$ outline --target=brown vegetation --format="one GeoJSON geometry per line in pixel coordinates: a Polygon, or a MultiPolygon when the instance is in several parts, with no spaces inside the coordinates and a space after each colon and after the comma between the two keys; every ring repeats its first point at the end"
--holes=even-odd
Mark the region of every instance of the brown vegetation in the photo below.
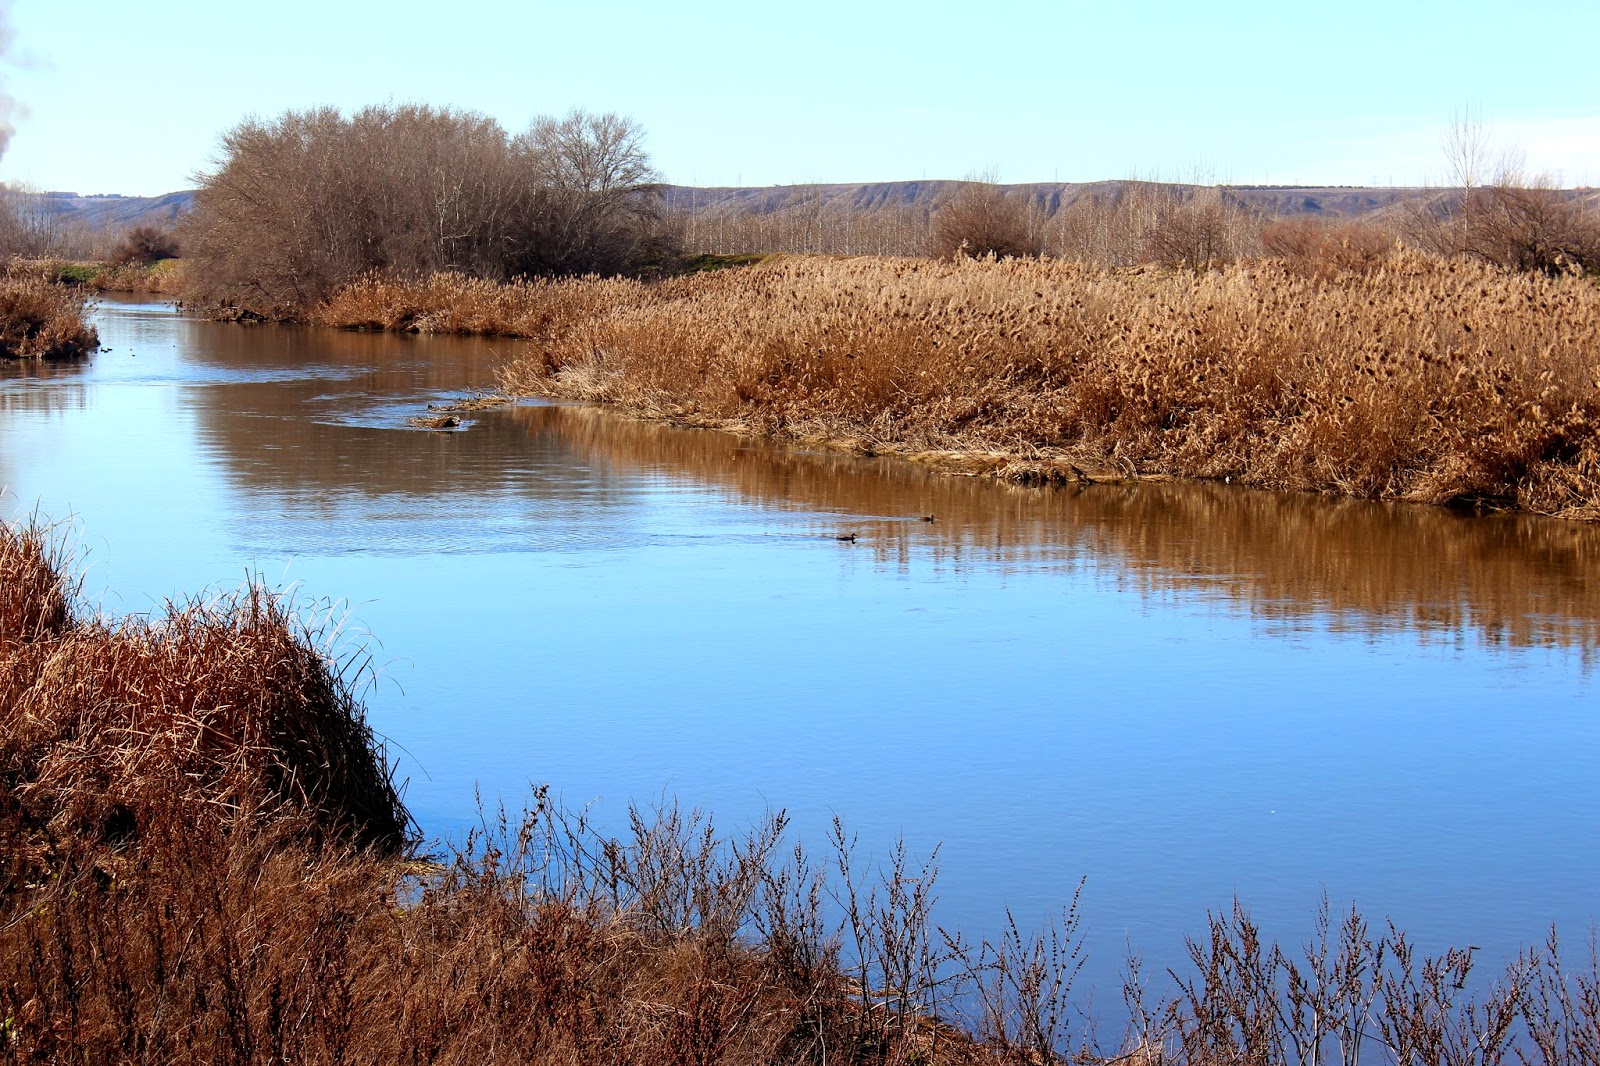
{"type": "MultiPolygon", "coordinates": [[[[708,817],[673,806],[632,811],[626,832],[610,837],[539,790],[521,819],[498,812],[439,862],[398,857],[407,823],[347,683],[275,598],[253,588],[228,601],[170,607],[162,619],[85,618],[56,540],[36,525],[0,527],[0,1012],[0,1055],[9,1061],[867,1063],[1035,1063],[1102,1058],[1074,986],[1081,955],[1076,900],[1034,932],[1008,915],[999,936],[972,946],[933,922],[937,866],[896,847],[885,864],[861,864],[854,839],[835,823],[827,867],[782,846],[781,812],[745,834],[720,834],[708,817]]],[[[1470,948],[1425,955],[1393,926],[1374,937],[1357,911],[1334,918],[1325,903],[1312,941],[1298,953],[1267,943],[1242,907],[1213,919],[1168,994],[1153,990],[1130,959],[1120,1061],[1291,1064],[1370,1061],[1503,1063],[1516,1051],[1541,1066],[1592,1060],[1600,1048],[1600,972],[1593,944],[1574,958],[1555,938],[1511,960],[1498,980],[1479,980],[1470,948]]]]}
{"type": "Polygon", "coordinates": [[[0,527],[0,571],[7,578],[0,604],[0,718],[4,718],[4,776],[34,862],[10,868],[12,876],[27,881],[47,872],[65,848],[139,840],[149,827],[173,818],[192,828],[208,821],[226,826],[243,811],[260,820],[286,811],[310,821],[320,834],[344,834],[357,843],[398,851],[409,822],[348,686],[281,598],[252,585],[233,596],[168,604],[159,617],[83,618],[51,544],[37,527],[0,527]]]}
{"type": "Polygon", "coordinates": [[[939,206],[932,216],[927,253],[935,258],[952,259],[963,257],[1036,257],[1043,252],[1042,240],[1031,223],[1027,203],[1009,197],[993,183],[968,182],[951,198],[939,206]]]}
{"type": "Polygon", "coordinates": [[[1280,261],[1287,271],[1307,277],[1329,279],[1344,273],[1369,273],[1383,266],[1397,249],[1396,237],[1384,227],[1370,223],[1352,222],[1329,224],[1313,218],[1275,220],[1263,226],[1260,237],[1263,253],[1280,261]]]}
{"type": "Polygon", "coordinates": [[[81,293],[47,279],[41,271],[16,266],[0,276],[0,358],[69,358],[93,351],[98,345],[97,333],[87,320],[86,302],[81,293]]]}
{"type": "Polygon", "coordinates": [[[130,265],[149,266],[161,260],[178,258],[182,250],[175,232],[150,225],[139,225],[131,228],[123,234],[111,256],[111,263],[118,265],[130,265]]]}
{"type": "Polygon", "coordinates": [[[1397,252],[1378,269],[1314,279],[1272,261],[1204,273],[1107,272],[1056,262],[773,261],[751,269],[652,285],[613,282],[603,294],[581,281],[542,291],[538,328],[516,332],[541,339],[540,352],[505,369],[506,387],[611,403],[649,414],[873,451],[894,451],[1010,477],[1177,476],[1377,498],[1509,507],[1579,518],[1600,518],[1600,402],[1594,391],[1600,342],[1600,289],[1580,279],[1508,274],[1470,263],[1397,252]]]}
{"type": "Polygon", "coordinates": [[[848,198],[830,198],[822,187],[797,187],[773,207],[769,197],[736,198],[703,203],[700,190],[676,190],[670,219],[683,247],[693,252],[828,255],[952,256],[957,255],[1047,255],[1105,267],[1151,264],[1198,267],[1220,264],[1256,254],[1264,215],[1227,187],[1135,181],[1096,183],[1064,199],[1062,186],[1003,186],[982,180],[957,183],[905,183],[940,187],[932,206],[924,202],[857,203],[848,198]]]}
{"type": "Polygon", "coordinates": [[[494,279],[559,273],[617,273],[638,268],[660,253],[652,196],[653,178],[638,125],[616,116],[575,112],[561,119],[541,119],[515,139],[483,114],[420,106],[369,107],[348,118],[331,108],[288,113],[273,121],[247,120],[224,136],[224,157],[215,172],[205,177],[182,236],[188,258],[187,297],[201,305],[276,318],[297,318],[336,291],[373,270],[415,277],[443,271],[494,279]]]}
{"type": "Polygon", "coordinates": [[[177,296],[184,291],[185,265],[183,260],[167,258],[147,264],[132,263],[122,264],[111,263],[97,266],[86,285],[99,292],[144,293],[177,296]]]}

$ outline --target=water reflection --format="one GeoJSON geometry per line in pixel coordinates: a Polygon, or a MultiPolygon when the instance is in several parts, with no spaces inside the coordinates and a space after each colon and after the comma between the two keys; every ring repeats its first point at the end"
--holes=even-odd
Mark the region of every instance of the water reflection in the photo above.
{"type": "MultiPolygon", "coordinates": [[[[418,432],[404,423],[432,400],[494,385],[494,368],[521,351],[521,341],[350,333],[275,326],[243,327],[184,318],[159,304],[117,304],[108,309],[107,353],[72,363],[11,362],[0,367],[0,419],[84,412],[95,388],[115,384],[181,387],[199,442],[251,506],[245,525],[273,516],[261,533],[310,548],[335,545],[359,528],[361,549],[380,552],[532,550],[692,537],[694,529],[656,528],[637,506],[653,478],[686,478],[775,513],[799,515],[813,534],[848,529],[882,567],[904,571],[920,559],[948,569],[974,562],[1010,569],[1073,567],[1092,571],[1094,579],[1150,596],[1200,596],[1230,600],[1267,624],[1374,633],[1401,627],[1443,639],[1581,649],[1587,660],[1600,641],[1600,528],[1522,516],[1467,516],[1440,509],[1180,484],[1039,489],[929,473],[910,464],[788,449],[711,431],[681,430],[577,406],[539,405],[470,414],[463,433],[418,432]]],[[[8,450],[0,448],[0,485],[21,477],[8,450]]],[[[153,427],[117,427],[131,441],[153,427]]]]}
{"type": "Polygon", "coordinates": [[[1104,581],[1151,596],[1198,595],[1232,600],[1266,623],[1376,633],[1402,627],[1450,639],[1466,635],[1489,644],[1568,646],[1589,654],[1600,642],[1600,529],[1524,516],[1471,516],[1440,509],[1184,484],[1034,488],[930,473],[900,461],[801,452],[716,432],[678,429],[577,406],[539,405],[469,415],[467,434],[414,431],[403,425],[432,395],[489,384],[498,351],[479,341],[349,335],[339,363],[319,362],[327,334],[190,324],[205,363],[226,371],[197,408],[203,439],[242,489],[284,513],[321,523],[343,511],[351,522],[377,523],[364,543],[379,552],[445,544],[472,551],[658,538],[634,508],[644,477],[689,478],[773,511],[830,516],[884,567],[905,570],[919,557],[950,568],[975,560],[1003,568],[1088,567],[1104,581]],[[503,513],[508,499],[524,501],[515,521],[488,522],[464,541],[425,521],[443,505],[455,526],[463,515],[503,513]],[[374,503],[394,496],[409,501],[399,513],[374,503]]]}
{"type": "Polygon", "coordinates": [[[82,409],[88,404],[82,370],[85,360],[68,362],[0,359],[0,395],[0,418],[22,413],[49,414],[82,409]]]}
{"type": "Polygon", "coordinates": [[[1043,489],[925,473],[901,462],[788,451],[713,432],[677,430],[584,408],[532,408],[510,413],[533,436],[554,437],[592,464],[694,476],[767,506],[855,515],[851,526],[886,565],[906,565],[915,552],[954,564],[975,554],[1008,568],[1058,564],[1065,557],[1098,562],[1116,583],[1155,595],[1184,591],[1227,596],[1264,618],[1293,621],[1326,614],[1334,628],[1379,631],[1401,625],[1429,632],[1473,631],[1490,644],[1596,646],[1600,636],[1600,528],[1527,516],[1471,516],[1444,509],[1236,489],[1230,486],[1164,483],[1043,489]],[[910,520],[931,513],[934,524],[910,520]]]}

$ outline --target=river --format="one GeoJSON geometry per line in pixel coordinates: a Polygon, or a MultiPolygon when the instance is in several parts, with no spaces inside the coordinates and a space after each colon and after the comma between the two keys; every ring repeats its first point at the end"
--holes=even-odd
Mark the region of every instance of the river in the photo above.
{"type": "Polygon", "coordinates": [[[878,856],[901,834],[917,855],[939,846],[939,920],[977,937],[997,932],[1007,905],[1029,926],[1084,884],[1085,978],[1110,1009],[1125,944],[1158,969],[1181,962],[1183,940],[1237,895],[1272,934],[1303,940],[1321,894],[1412,930],[1426,946],[1475,943],[1487,962],[1540,939],[1553,921],[1577,939],[1595,922],[1600,855],[1596,650],[1600,647],[1600,528],[1543,520],[1177,484],[1037,489],[931,474],[896,461],[799,452],[708,431],[677,430],[575,405],[534,404],[473,414],[458,433],[409,429],[406,417],[486,385],[515,343],[206,323],[156,303],[104,301],[96,313],[106,351],[79,365],[0,367],[0,515],[40,513],[70,523],[92,602],[121,613],[258,577],[332,606],[346,651],[364,645],[375,673],[365,701],[409,783],[406,801],[429,834],[457,834],[476,820],[475,792],[516,806],[536,781],[620,828],[629,803],[676,797],[735,829],[778,807],[794,816],[793,835],[820,853],[835,814],[878,856]]]}

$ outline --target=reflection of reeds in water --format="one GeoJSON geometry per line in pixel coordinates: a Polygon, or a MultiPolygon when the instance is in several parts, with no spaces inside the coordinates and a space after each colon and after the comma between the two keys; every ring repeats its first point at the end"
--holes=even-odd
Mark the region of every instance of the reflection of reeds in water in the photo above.
{"type": "MultiPolygon", "coordinates": [[[[1261,617],[1294,620],[1322,614],[1330,625],[1360,630],[1405,625],[1426,633],[1472,632],[1509,643],[1600,647],[1600,594],[1587,579],[1600,557],[1600,532],[1583,525],[1501,515],[1471,519],[1448,511],[1197,484],[1102,485],[1041,490],[983,478],[936,476],[911,464],[792,449],[727,434],[678,430],[584,407],[527,407],[474,414],[475,424],[459,441],[406,430],[318,423],[314,398],[326,391],[361,395],[424,388],[456,393],[479,384],[514,342],[185,322],[185,344],[196,360],[240,375],[199,395],[198,423],[234,476],[255,490],[307,499],[442,493],[553,499],[573,490],[559,475],[560,464],[587,461],[592,469],[651,469],[727,487],[764,505],[859,515],[860,549],[878,552],[886,565],[904,565],[916,552],[936,559],[971,553],[1004,565],[1069,564],[1074,553],[1118,559],[1122,579],[1154,593],[1184,587],[1229,597],[1261,617]],[[258,370],[304,373],[315,366],[368,368],[357,382],[322,381],[313,376],[267,384],[250,380],[258,370]],[[530,462],[549,462],[550,475],[529,476],[530,462]]],[[[392,414],[395,428],[421,404],[392,414]]],[[[604,492],[621,491],[620,481],[602,477],[604,492]]],[[[20,397],[51,390],[17,390],[20,397]]]]}
{"type": "Polygon", "coordinates": [[[1600,530],[1586,525],[1511,515],[1471,517],[1440,509],[1247,490],[1217,485],[1156,483],[1038,488],[931,474],[906,463],[802,452],[712,431],[683,430],[582,407],[533,407],[503,413],[535,434],[557,437],[575,454],[621,469],[659,470],[726,488],[766,506],[862,515],[852,526],[888,564],[917,553],[936,559],[973,554],[1010,567],[1096,556],[1117,560],[1121,579],[1150,594],[1185,588],[1224,596],[1263,618],[1326,617],[1331,627],[1364,630],[1404,626],[1425,633],[1473,632],[1493,643],[1600,648],[1600,594],[1591,577],[1600,565],[1600,530]],[[933,524],[915,520],[926,513],[938,517],[933,524]]]}
{"type": "Polygon", "coordinates": [[[87,391],[81,379],[82,363],[29,360],[0,360],[0,416],[13,414],[53,414],[84,409],[87,404],[87,391]],[[27,382],[20,386],[15,382],[27,382]]]}

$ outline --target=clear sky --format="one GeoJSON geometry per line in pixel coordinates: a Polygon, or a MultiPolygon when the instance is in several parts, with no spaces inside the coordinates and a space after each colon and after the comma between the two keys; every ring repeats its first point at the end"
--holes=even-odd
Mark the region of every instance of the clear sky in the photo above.
{"type": "Polygon", "coordinates": [[[1531,170],[1552,172],[1563,184],[1600,185],[1600,83],[1591,70],[1600,40],[1600,0],[1531,3],[1412,0],[1256,3],[826,0],[767,5],[757,0],[624,0],[414,3],[403,0],[278,0],[274,3],[96,0],[0,0],[10,32],[0,74],[15,132],[0,163],[0,180],[48,189],[149,195],[187,187],[214,160],[220,134],[250,113],[270,117],[292,108],[414,101],[485,111],[515,133],[535,115],[581,108],[630,114],[646,127],[650,154],[667,181],[689,184],[779,184],[961,177],[989,171],[1005,182],[1151,177],[1277,184],[1411,184],[1446,179],[1442,137],[1456,115],[1478,112],[1494,144],[1522,151],[1531,170]]]}

